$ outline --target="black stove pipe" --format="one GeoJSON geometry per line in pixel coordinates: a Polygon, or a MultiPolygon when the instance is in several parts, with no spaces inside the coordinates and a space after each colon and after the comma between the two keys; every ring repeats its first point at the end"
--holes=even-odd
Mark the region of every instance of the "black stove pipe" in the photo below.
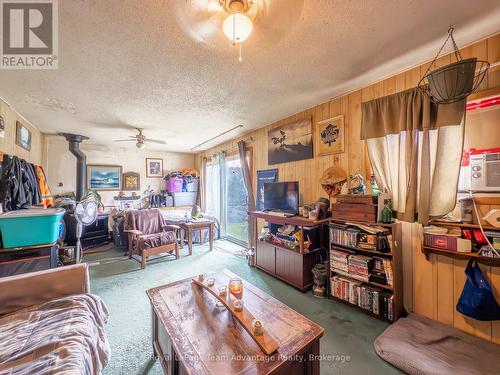
{"type": "Polygon", "coordinates": [[[67,133],[59,133],[59,135],[64,136],[69,143],[69,151],[76,157],[77,161],[77,166],[76,171],[77,175],[76,180],[76,190],[75,192],[77,201],[81,200],[85,192],[86,178],[86,155],[80,150],[79,145],[83,140],[88,140],[89,138],[84,136],[75,134],[67,133]]]}

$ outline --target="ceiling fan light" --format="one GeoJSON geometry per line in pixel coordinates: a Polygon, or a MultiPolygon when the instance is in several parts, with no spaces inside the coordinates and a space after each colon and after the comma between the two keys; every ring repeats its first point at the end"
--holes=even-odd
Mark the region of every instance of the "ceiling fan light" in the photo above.
{"type": "Polygon", "coordinates": [[[236,43],[240,43],[246,40],[251,34],[253,30],[253,25],[251,20],[245,15],[241,13],[233,13],[226,18],[223,24],[223,31],[227,38],[236,43]]]}
{"type": "Polygon", "coordinates": [[[142,149],[144,149],[146,145],[144,142],[137,142],[136,144],[137,148],[142,149]]]}

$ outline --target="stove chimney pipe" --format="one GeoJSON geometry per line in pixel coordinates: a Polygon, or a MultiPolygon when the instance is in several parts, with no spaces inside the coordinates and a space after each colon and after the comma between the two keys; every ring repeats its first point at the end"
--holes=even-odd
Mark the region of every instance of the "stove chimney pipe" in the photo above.
{"type": "Polygon", "coordinates": [[[77,171],[76,186],[76,200],[79,201],[83,196],[85,192],[86,178],[86,155],[80,150],[79,145],[82,141],[90,139],[88,137],[80,135],[68,133],[59,133],[59,135],[64,136],[69,143],[69,151],[76,157],[77,161],[77,166],[76,173],[77,171]]]}

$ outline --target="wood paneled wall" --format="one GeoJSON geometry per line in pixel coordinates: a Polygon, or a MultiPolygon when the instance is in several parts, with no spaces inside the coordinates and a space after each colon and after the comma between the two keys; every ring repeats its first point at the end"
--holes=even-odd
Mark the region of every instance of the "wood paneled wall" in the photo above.
{"type": "Polygon", "coordinates": [[[42,133],[20,115],[4,101],[0,98],[0,116],[4,117],[5,125],[5,137],[0,139],[0,152],[20,157],[33,164],[42,164],[42,133]],[[16,144],[16,123],[17,121],[21,122],[24,126],[30,130],[32,134],[32,142],[31,149],[29,152],[16,144]]]}
{"type": "MultiPolygon", "coordinates": [[[[370,100],[414,87],[418,84],[420,78],[426,71],[430,63],[426,63],[351,93],[316,106],[266,126],[240,137],[198,154],[196,160],[198,167],[201,156],[210,156],[222,150],[231,150],[236,148],[236,143],[241,139],[248,140],[253,149],[253,169],[255,178],[255,171],[275,167],[279,169],[279,177],[280,181],[293,180],[299,181],[302,198],[301,204],[312,202],[327,194],[320,188],[319,179],[325,169],[336,164],[340,166],[350,173],[359,171],[367,176],[370,169],[366,159],[365,144],[360,140],[361,114],[361,103],[370,100]],[[267,129],[311,116],[313,121],[313,134],[317,122],[341,114],[345,116],[346,132],[346,143],[345,152],[338,155],[316,156],[312,159],[270,166],[267,162],[267,129]]],[[[500,322],[481,322],[467,318],[454,309],[465,281],[465,261],[455,261],[447,257],[432,255],[429,262],[421,252],[422,233],[420,225],[411,225],[411,240],[406,242],[412,247],[413,269],[413,311],[456,327],[467,332],[494,342],[500,343],[500,322]]],[[[493,63],[500,61],[500,33],[487,39],[480,41],[461,50],[464,58],[475,56],[493,63]]],[[[500,301],[500,269],[492,267],[484,267],[485,273],[490,280],[496,294],[497,301],[500,301]]],[[[480,88],[485,89],[500,86],[500,72],[498,67],[490,72],[480,88]]],[[[454,56],[448,55],[439,59],[438,64],[444,65],[454,60],[454,56]]]]}

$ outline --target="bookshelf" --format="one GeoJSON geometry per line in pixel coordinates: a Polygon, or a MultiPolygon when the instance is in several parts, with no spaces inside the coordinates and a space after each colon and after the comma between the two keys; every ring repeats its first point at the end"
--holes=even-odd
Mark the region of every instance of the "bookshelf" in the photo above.
{"type": "Polygon", "coordinates": [[[329,298],[346,304],[362,311],[369,315],[385,321],[394,322],[403,314],[403,299],[401,241],[401,224],[370,224],[359,222],[336,220],[331,220],[329,227],[329,273],[328,294],[329,298]],[[377,227],[385,229],[387,235],[391,236],[390,251],[384,252],[367,248],[366,243],[360,243],[359,239],[365,237],[366,232],[353,225],[360,224],[370,228],[377,227]],[[382,275],[380,264],[384,264],[385,282],[381,281],[382,275]],[[392,270],[392,282],[387,274],[386,269],[392,270]],[[348,232],[345,236],[342,231],[348,232]]]}

